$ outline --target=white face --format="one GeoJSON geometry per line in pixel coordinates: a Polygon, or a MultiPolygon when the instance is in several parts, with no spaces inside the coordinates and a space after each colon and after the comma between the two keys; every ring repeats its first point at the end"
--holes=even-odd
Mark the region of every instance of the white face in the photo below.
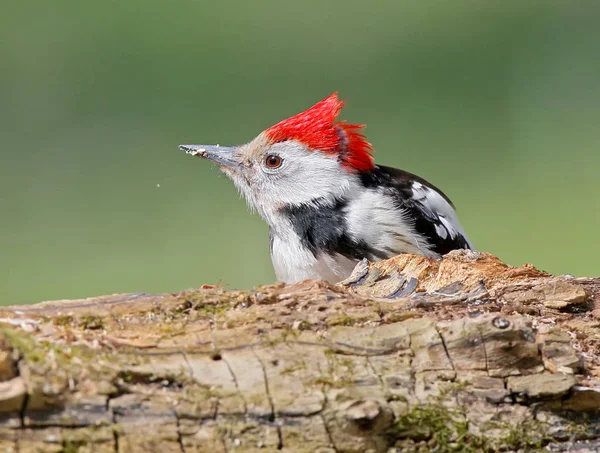
{"type": "Polygon", "coordinates": [[[234,149],[230,157],[238,166],[221,166],[222,171],[230,177],[251,206],[257,209],[267,222],[276,210],[286,205],[295,205],[309,203],[316,198],[335,199],[347,193],[355,180],[355,176],[342,167],[336,155],[310,150],[297,141],[288,141],[269,145],[264,137],[260,136],[251,142],[234,149]]]}

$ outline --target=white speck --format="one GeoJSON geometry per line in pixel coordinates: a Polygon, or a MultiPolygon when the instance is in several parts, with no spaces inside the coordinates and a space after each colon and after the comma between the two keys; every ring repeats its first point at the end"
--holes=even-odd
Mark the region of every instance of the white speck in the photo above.
{"type": "Polygon", "coordinates": [[[156,187],[159,188],[160,188],[160,184],[156,184],[156,187]]]}
{"type": "Polygon", "coordinates": [[[447,231],[445,227],[444,229],[444,226],[437,224],[435,224],[435,228],[436,232],[442,239],[446,239],[447,237],[447,231]]]}

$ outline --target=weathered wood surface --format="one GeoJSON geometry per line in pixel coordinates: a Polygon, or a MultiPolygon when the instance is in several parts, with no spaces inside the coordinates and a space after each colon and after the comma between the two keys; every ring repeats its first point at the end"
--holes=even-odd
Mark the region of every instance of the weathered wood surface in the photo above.
{"type": "Polygon", "coordinates": [[[318,282],[268,286],[249,291],[228,291],[213,287],[162,295],[128,294],[0,309],[0,452],[181,452],[288,451],[293,452],[494,451],[598,451],[600,444],[600,280],[548,275],[530,266],[511,268],[489,255],[463,251],[451,253],[441,261],[406,255],[384,262],[359,266],[351,278],[339,286],[318,282]]]}

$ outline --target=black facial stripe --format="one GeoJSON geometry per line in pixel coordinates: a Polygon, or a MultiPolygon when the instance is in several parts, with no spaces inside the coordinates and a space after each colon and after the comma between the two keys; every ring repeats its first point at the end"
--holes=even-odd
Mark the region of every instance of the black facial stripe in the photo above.
{"type": "Polygon", "coordinates": [[[310,204],[288,205],[281,210],[289,219],[303,246],[310,250],[316,258],[321,251],[331,254],[338,253],[351,259],[374,258],[385,258],[388,254],[371,248],[366,242],[353,240],[348,233],[345,216],[345,211],[349,201],[342,199],[337,199],[333,204],[327,203],[321,199],[315,199],[310,204]]]}

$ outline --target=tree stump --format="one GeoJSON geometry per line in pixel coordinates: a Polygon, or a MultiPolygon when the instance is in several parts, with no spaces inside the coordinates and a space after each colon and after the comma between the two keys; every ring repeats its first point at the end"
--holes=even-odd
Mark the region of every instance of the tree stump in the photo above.
{"type": "Polygon", "coordinates": [[[525,451],[540,450],[580,452],[600,450],[600,280],[549,275],[530,266],[510,267],[488,254],[457,250],[439,260],[405,254],[380,263],[360,263],[350,278],[337,285],[312,280],[292,285],[275,284],[248,291],[226,290],[212,286],[170,294],[128,294],[0,308],[0,452],[266,452],[525,451]]]}

